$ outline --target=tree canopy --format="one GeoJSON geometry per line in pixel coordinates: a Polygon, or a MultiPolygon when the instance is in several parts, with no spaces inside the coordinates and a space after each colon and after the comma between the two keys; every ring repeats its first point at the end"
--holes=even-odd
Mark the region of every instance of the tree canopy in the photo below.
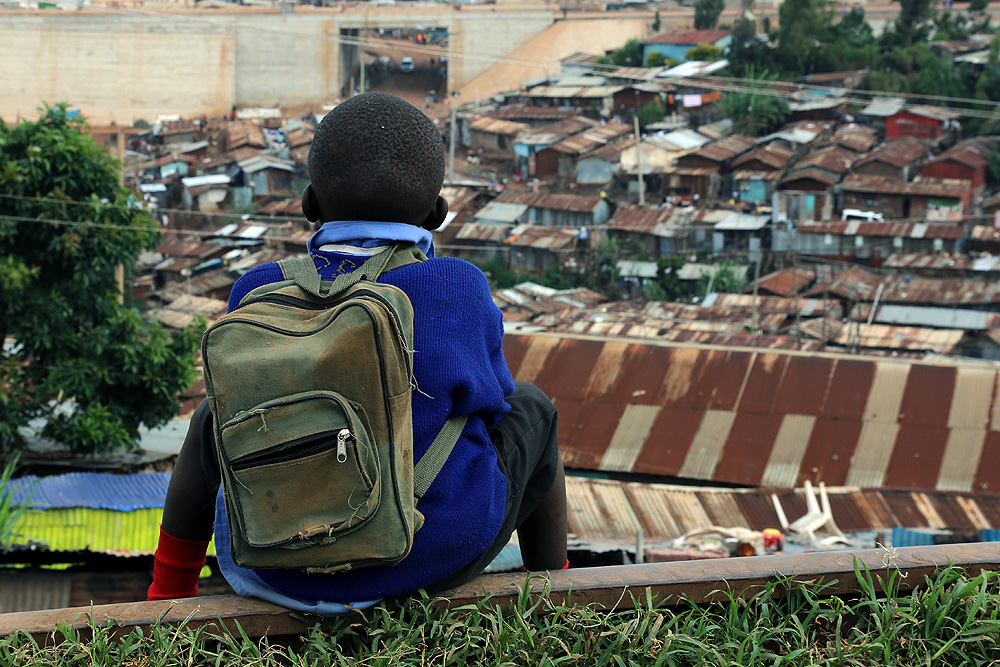
{"type": "Polygon", "coordinates": [[[173,334],[122,302],[116,269],[132,270],[139,252],[155,248],[162,235],[139,201],[119,183],[119,163],[88,136],[82,119],[68,117],[65,106],[44,109],[39,119],[9,126],[0,118],[0,340],[6,340],[0,359],[0,452],[24,445],[23,428],[40,419],[41,433],[81,453],[134,447],[140,426],[157,427],[178,413],[177,395],[195,378],[194,360],[202,323],[173,334]]]}
{"type": "Polygon", "coordinates": [[[746,79],[752,79],[744,84],[748,92],[732,92],[724,93],[719,105],[726,117],[733,121],[733,132],[755,136],[762,132],[773,130],[780,126],[790,113],[789,103],[783,98],[766,92],[771,82],[776,80],[776,76],[765,71],[759,73],[750,68],[747,70],[746,79]]]}
{"type": "Polygon", "coordinates": [[[725,5],[724,0],[695,0],[694,23],[695,30],[711,30],[716,28],[725,5]]]}

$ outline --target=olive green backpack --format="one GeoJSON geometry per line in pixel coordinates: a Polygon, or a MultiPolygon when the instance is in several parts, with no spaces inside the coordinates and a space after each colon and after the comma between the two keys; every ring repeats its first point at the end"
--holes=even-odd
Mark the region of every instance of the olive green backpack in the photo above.
{"type": "Polygon", "coordinates": [[[414,534],[424,521],[416,505],[446,461],[464,427],[465,417],[450,420],[414,469],[411,407],[413,336],[413,312],[408,297],[397,287],[374,282],[383,271],[427,258],[414,245],[396,245],[371,257],[360,267],[333,280],[321,280],[309,255],[278,263],[286,280],[256,288],[209,328],[202,341],[205,384],[211,410],[234,561],[241,567],[298,569],[314,572],[332,572],[372,565],[397,563],[410,552],[414,534]]]}

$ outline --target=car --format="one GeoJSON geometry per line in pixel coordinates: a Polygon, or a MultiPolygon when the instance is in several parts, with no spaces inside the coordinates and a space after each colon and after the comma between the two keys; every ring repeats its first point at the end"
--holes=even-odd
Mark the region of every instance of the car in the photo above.
{"type": "Polygon", "coordinates": [[[872,211],[865,211],[857,209],[852,209],[848,208],[843,210],[842,215],[842,221],[859,220],[870,222],[881,222],[884,220],[884,216],[880,213],[872,211]]]}
{"type": "Polygon", "coordinates": [[[403,57],[400,62],[399,72],[404,73],[412,73],[415,68],[414,62],[412,57],[403,57]]]}

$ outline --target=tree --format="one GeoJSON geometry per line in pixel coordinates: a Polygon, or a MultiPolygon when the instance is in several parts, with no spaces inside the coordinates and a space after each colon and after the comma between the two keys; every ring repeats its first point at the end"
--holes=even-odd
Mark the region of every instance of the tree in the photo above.
{"type": "Polygon", "coordinates": [[[647,298],[656,301],[674,301],[687,295],[688,290],[678,274],[685,263],[684,257],[679,255],[659,257],[656,261],[657,269],[656,281],[648,285],[646,291],[647,298]]]}
{"type": "Polygon", "coordinates": [[[654,34],[659,32],[662,26],[660,14],[659,9],[655,10],[654,20],[651,25],[652,31],[654,34]]]}
{"type": "Polygon", "coordinates": [[[725,5],[724,0],[695,0],[694,23],[695,30],[710,30],[715,29],[717,25],[725,5]]]}
{"type": "Polygon", "coordinates": [[[755,137],[759,133],[775,129],[781,125],[790,112],[788,102],[782,98],[765,92],[770,88],[770,82],[776,80],[776,75],[772,75],[765,71],[758,74],[751,67],[745,77],[752,80],[747,82],[742,86],[750,91],[758,90],[762,92],[735,92],[725,93],[719,103],[720,108],[728,119],[733,121],[733,132],[755,137]]]}
{"type": "Polygon", "coordinates": [[[729,61],[729,69],[732,76],[743,77],[749,68],[766,69],[770,67],[772,56],[771,51],[758,39],[755,21],[745,17],[737,22],[734,27],[731,41],[726,52],[726,56],[729,61]]]}
{"type": "Polygon", "coordinates": [[[643,42],[637,38],[631,38],[624,45],[613,53],[611,59],[614,64],[621,67],[642,67],[643,42]]]}
{"type": "Polygon", "coordinates": [[[702,295],[714,292],[737,294],[743,293],[747,286],[746,270],[738,263],[733,261],[725,261],[715,267],[715,273],[709,276],[704,276],[699,280],[698,293],[702,295]]]}
{"type": "Polygon", "coordinates": [[[705,61],[709,62],[719,60],[722,56],[720,49],[714,45],[705,43],[701,43],[691,48],[685,54],[688,61],[705,61]]]}
{"type": "Polygon", "coordinates": [[[1000,187],[1000,141],[993,146],[993,147],[985,156],[987,163],[987,180],[991,188],[1000,187]]]}
{"type": "Polygon", "coordinates": [[[658,99],[654,99],[639,110],[639,119],[640,125],[644,128],[649,125],[662,121],[666,114],[666,108],[663,102],[658,99]]]}
{"type": "Polygon", "coordinates": [[[934,15],[934,8],[935,0],[900,0],[900,10],[893,24],[894,31],[903,45],[907,46],[926,40],[929,29],[928,23],[934,15]]]}
{"type": "Polygon", "coordinates": [[[829,9],[825,0],[785,0],[779,9],[778,44],[774,57],[784,72],[796,76],[813,73],[823,69],[822,44],[829,34],[830,29],[833,24],[833,12],[829,9]]]}
{"type": "Polygon", "coordinates": [[[179,413],[177,394],[190,385],[195,376],[194,358],[200,336],[199,325],[172,334],[134,309],[121,304],[116,268],[134,266],[138,252],[155,248],[162,235],[139,201],[119,183],[119,164],[83,132],[83,119],[69,117],[64,106],[44,109],[39,120],[9,127],[0,119],[0,201],[0,340],[14,341],[0,352],[0,450],[21,447],[25,441],[19,430],[38,418],[44,423],[41,433],[81,453],[134,447],[140,426],[157,427],[179,413]]]}

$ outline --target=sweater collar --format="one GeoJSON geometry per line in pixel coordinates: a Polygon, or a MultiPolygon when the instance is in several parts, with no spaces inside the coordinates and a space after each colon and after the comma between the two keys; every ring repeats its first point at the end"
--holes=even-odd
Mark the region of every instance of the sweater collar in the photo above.
{"type": "Polygon", "coordinates": [[[356,248],[377,248],[397,242],[412,242],[428,257],[433,257],[433,238],[431,232],[414,225],[392,222],[354,221],[333,221],[324,223],[308,241],[307,247],[310,254],[323,250],[344,252],[344,250],[335,246],[352,246],[356,248]]]}

